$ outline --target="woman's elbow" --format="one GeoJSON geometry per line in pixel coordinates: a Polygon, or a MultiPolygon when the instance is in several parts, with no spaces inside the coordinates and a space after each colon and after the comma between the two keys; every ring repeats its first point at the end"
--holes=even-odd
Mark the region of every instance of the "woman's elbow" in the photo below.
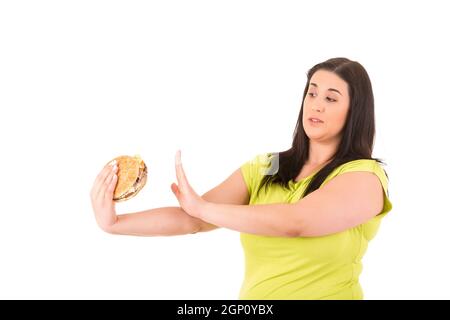
{"type": "Polygon", "coordinates": [[[98,224],[97,224],[100,229],[104,232],[110,234],[118,234],[117,231],[116,229],[115,231],[114,225],[98,224]]]}

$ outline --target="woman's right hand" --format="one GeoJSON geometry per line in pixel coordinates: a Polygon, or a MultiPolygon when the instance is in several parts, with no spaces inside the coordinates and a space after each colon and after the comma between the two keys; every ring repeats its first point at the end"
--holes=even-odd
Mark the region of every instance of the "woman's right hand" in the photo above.
{"type": "Polygon", "coordinates": [[[116,222],[117,218],[115,207],[115,203],[113,200],[113,194],[117,181],[117,165],[115,160],[104,167],[98,175],[94,183],[90,193],[91,202],[97,223],[102,230],[106,230],[116,222]]]}

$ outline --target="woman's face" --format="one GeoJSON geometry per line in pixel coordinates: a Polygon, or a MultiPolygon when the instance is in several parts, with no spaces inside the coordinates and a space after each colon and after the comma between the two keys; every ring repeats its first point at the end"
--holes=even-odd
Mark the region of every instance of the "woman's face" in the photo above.
{"type": "Polygon", "coordinates": [[[340,139],[342,130],[345,124],[346,118],[350,105],[350,101],[347,83],[334,73],[324,70],[318,70],[313,75],[309,83],[308,91],[303,104],[303,127],[308,137],[313,140],[320,141],[326,141],[340,139]],[[323,122],[312,122],[309,118],[317,118],[323,122]]]}

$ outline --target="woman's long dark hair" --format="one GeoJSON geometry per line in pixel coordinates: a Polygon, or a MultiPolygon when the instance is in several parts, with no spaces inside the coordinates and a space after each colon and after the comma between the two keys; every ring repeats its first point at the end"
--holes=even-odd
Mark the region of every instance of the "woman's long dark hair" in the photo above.
{"type": "Polygon", "coordinates": [[[375,133],[374,98],[370,79],[365,69],[360,63],[344,58],[332,58],[316,65],[307,72],[307,82],[305,87],[300,111],[293,136],[292,148],[281,152],[267,154],[269,158],[278,157],[278,171],[274,174],[264,176],[259,186],[258,193],[263,186],[278,183],[287,189],[289,181],[297,177],[309,156],[309,139],[304,130],[303,123],[303,103],[308,90],[309,83],[314,73],[319,70],[325,70],[333,72],[349,85],[350,105],[340,143],[336,152],[329,162],[313,176],[304,193],[303,197],[319,188],[330,173],[339,166],[349,161],[361,159],[372,159],[384,165],[384,161],[377,158],[371,158],[375,133]]]}

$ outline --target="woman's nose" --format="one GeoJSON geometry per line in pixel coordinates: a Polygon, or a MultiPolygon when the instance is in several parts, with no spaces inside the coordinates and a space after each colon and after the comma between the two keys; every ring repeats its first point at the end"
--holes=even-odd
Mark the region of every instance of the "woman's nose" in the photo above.
{"type": "Polygon", "coordinates": [[[314,111],[322,112],[323,111],[323,107],[315,105],[314,104],[312,108],[313,110],[314,111]]]}

